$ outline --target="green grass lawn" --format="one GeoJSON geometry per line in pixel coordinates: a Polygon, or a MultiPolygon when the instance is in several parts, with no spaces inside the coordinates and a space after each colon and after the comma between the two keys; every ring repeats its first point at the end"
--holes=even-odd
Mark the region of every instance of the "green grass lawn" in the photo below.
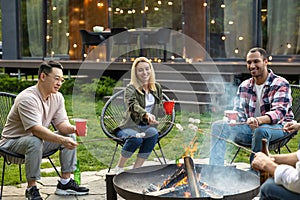
{"type": "MultiPolygon", "coordinates": [[[[104,103],[102,102],[95,104],[93,98],[85,97],[76,98],[66,94],[66,108],[70,119],[79,117],[88,119],[87,125],[88,127],[88,136],[79,138],[77,139],[84,142],[77,147],[77,155],[79,162],[80,160],[81,171],[96,171],[107,168],[111,159],[115,147],[115,143],[107,138],[102,131],[99,122],[99,116],[104,103]]],[[[179,113],[176,113],[176,123],[181,124],[185,130],[179,131],[175,126],[168,135],[161,140],[161,144],[167,159],[174,160],[183,156],[188,149],[194,149],[190,154],[195,158],[207,158],[209,155],[209,130],[211,122],[223,114],[215,114],[215,116],[207,113],[202,114],[187,112],[183,112],[179,113]],[[187,127],[190,118],[202,120],[200,124],[198,124],[199,130],[195,131],[187,127]]],[[[18,169],[18,165],[13,164],[6,167],[5,185],[15,185],[20,183],[18,169]]],[[[234,162],[249,162],[249,154],[242,149],[234,162]]],[[[288,145],[292,151],[296,151],[298,147],[298,143],[300,135],[299,134],[291,140],[288,145]]],[[[228,160],[231,160],[233,154],[236,150],[236,147],[232,145],[228,145],[228,160]]],[[[58,153],[52,156],[52,158],[57,166],[59,166],[58,153]]],[[[115,166],[119,157],[121,147],[117,152],[113,166],[115,166]]],[[[42,163],[42,168],[51,168],[50,162],[42,163]]],[[[136,157],[135,155],[128,161],[127,165],[132,165],[136,157]]],[[[51,173],[42,173],[42,176],[56,176],[55,172],[51,173]]],[[[25,180],[25,175],[24,164],[22,167],[22,171],[23,183],[25,180]]],[[[149,159],[155,159],[155,155],[152,153],[149,159]]],[[[282,153],[287,153],[286,149],[282,147],[282,153]]],[[[0,165],[2,165],[3,159],[0,159],[0,165]]],[[[74,123],[72,119],[70,123],[74,123]]],[[[158,150],[157,145],[155,150],[158,150]]]]}

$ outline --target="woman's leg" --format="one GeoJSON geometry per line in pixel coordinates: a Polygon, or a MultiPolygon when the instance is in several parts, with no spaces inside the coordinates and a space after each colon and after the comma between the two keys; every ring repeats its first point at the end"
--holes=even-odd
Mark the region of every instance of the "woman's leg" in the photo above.
{"type": "Polygon", "coordinates": [[[144,129],[145,137],[143,137],[143,141],[141,147],[140,146],[138,157],[140,158],[147,159],[151,153],[155,146],[157,142],[158,138],[158,130],[154,127],[146,127],[148,128],[144,129]]]}
{"type": "Polygon", "coordinates": [[[123,168],[126,162],[141,145],[143,140],[142,138],[136,138],[137,131],[132,129],[127,128],[121,130],[116,133],[116,136],[125,140],[125,142],[122,149],[121,154],[118,165],[118,167],[123,168]]]}

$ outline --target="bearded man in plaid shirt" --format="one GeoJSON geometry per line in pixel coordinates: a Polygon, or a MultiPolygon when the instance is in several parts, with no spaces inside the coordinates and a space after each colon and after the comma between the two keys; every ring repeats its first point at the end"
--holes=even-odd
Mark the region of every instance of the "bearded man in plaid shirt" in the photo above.
{"type": "MultiPolygon", "coordinates": [[[[233,140],[235,142],[251,145],[252,152],[259,152],[262,148],[262,139],[266,138],[268,143],[290,133],[285,132],[283,129],[285,123],[293,121],[294,116],[291,108],[292,104],[291,89],[287,80],[273,73],[271,69],[268,69],[268,56],[265,50],[257,47],[249,50],[246,59],[247,67],[252,77],[242,82],[239,86],[234,101],[234,110],[238,112],[238,124],[228,124],[227,121],[221,120],[214,122],[212,126],[212,131],[210,155],[210,164],[215,165],[224,165],[224,160],[226,149],[226,142],[220,138],[233,140]],[[217,135],[218,137],[212,136],[217,135]]],[[[250,164],[251,164],[255,154],[251,154],[250,159],[250,164]]]]}

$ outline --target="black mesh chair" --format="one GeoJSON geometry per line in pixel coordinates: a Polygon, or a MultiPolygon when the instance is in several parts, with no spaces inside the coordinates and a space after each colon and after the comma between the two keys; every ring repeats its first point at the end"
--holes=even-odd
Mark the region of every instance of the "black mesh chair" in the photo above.
{"type": "MultiPolygon", "coordinates": [[[[137,55],[133,54],[136,53],[132,51],[134,46],[137,46],[138,36],[128,32],[128,29],[126,28],[120,27],[122,28],[111,28],[111,33],[113,37],[113,45],[120,46],[125,46],[126,48],[125,57],[127,60],[131,56],[135,57],[137,55]],[[119,34],[121,35],[118,35],[119,34]]],[[[117,47],[117,56],[121,58],[123,57],[123,55],[119,55],[120,53],[120,49],[121,48],[117,47]]]]}
{"type": "Polygon", "coordinates": [[[100,44],[105,41],[105,38],[101,35],[97,34],[93,34],[85,30],[80,30],[80,32],[82,43],[82,48],[81,52],[82,60],[86,59],[85,58],[84,54],[85,56],[86,49],[88,50],[90,46],[96,46],[100,44]]]}
{"type": "MultiPolygon", "coordinates": [[[[1,178],[1,190],[0,199],[2,199],[3,188],[4,184],[5,170],[6,164],[9,165],[13,163],[14,164],[19,164],[19,169],[20,181],[22,181],[21,166],[24,163],[25,155],[12,152],[0,146],[0,156],[3,157],[2,177],[1,178]]],[[[1,136],[8,115],[16,97],[16,95],[14,94],[4,92],[0,92],[0,130],[1,136]]],[[[43,158],[48,158],[48,159],[60,178],[60,174],[54,164],[50,157],[52,155],[58,151],[60,149],[56,149],[44,154],[43,153],[43,158]]]]}
{"type": "MultiPolygon", "coordinates": [[[[279,154],[281,153],[281,149],[282,147],[286,147],[287,150],[290,154],[291,152],[291,151],[287,144],[298,132],[298,131],[291,133],[270,142],[268,147],[269,151],[274,151],[274,152],[279,154]]],[[[299,122],[300,120],[300,85],[291,85],[291,86],[293,101],[292,109],[295,117],[295,120],[299,122]]],[[[239,147],[233,157],[231,161],[231,163],[233,163],[237,155],[241,149],[241,147],[239,147]]],[[[251,145],[242,143],[241,142],[237,142],[237,144],[242,146],[244,147],[251,148],[251,145]]]]}
{"type": "MultiPolygon", "coordinates": [[[[113,95],[106,103],[103,108],[100,118],[101,127],[105,135],[113,141],[117,143],[116,144],[109,167],[108,172],[110,172],[115,156],[118,146],[123,146],[124,140],[121,139],[112,134],[113,130],[118,127],[123,118],[123,115],[125,111],[124,96],[124,90],[120,90],[113,95]]],[[[157,144],[161,153],[163,159],[165,165],[166,161],[160,142],[160,140],[168,134],[171,130],[174,124],[175,120],[175,108],[171,115],[165,115],[164,117],[156,119],[160,122],[158,126],[159,135],[157,144]]],[[[163,164],[157,153],[154,148],[153,151],[161,164],[163,164]]],[[[169,99],[164,93],[163,96],[164,100],[169,101],[169,99]]]]}
{"type": "MultiPolygon", "coordinates": [[[[171,29],[163,28],[161,28],[156,31],[156,32],[149,34],[145,35],[144,39],[143,41],[145,46],[158,46],[156,50],[156,54],[158,54],[154,56],[160,57],[162,50],[163,48],[163,59],[165,63],[167,60],[167,44],[169,43],[170,39],[171,29]]],[[[152,58],[153,56],[151,53],[150,48],[149,51],[148,51],[150,55],[148,56],[147,54],[147,56],[152,58]]]]}

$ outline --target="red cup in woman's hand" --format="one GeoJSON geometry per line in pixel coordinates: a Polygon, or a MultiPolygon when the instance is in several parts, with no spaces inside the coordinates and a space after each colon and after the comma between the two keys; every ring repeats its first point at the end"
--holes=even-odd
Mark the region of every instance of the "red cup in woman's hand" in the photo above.
{"type": "Polygon", "coordinates": [[[165,111],[165,112],[167,115],[171,115],[173,111],[175,102],[173,101],[165,101],[163,104],[165,111]]]}

